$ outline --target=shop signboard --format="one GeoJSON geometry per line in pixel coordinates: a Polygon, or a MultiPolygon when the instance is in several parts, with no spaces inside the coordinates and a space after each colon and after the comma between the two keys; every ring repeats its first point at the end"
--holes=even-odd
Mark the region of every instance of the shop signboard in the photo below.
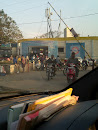
{"type": "Polygon", "coordinates": [[[4,47],[11,47],[11,44],[1,44],[1,48],[4,47]]]}
{"type": "MultiPolygon", "coordinates": [[[[66,58],[69,58],[70,57],[72,52],[75,52],[76,57],[79,57],[84,58],[85,54],[85,52],[83,48],[81,47],[79,43],[66,43],[66,58]]],[[[85,43],[81,43],[81,44],[85,49],[85,43]]]]}

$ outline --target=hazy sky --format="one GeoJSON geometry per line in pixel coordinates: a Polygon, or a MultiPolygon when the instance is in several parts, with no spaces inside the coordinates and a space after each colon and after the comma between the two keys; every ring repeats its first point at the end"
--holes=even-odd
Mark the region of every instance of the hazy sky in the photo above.
{"type": "MultiPolygon", "coordinates": [[[[89,36],[87,35],[94,36],[98,36],[98,0],[0,0],[0,10],[3,9],[8,15],[14,19],[19,27],[23,34],[24,38],[32,38],[40,35],[47,32],[47,22],[45,22],[47,20],[45,16],[45,9],[50,7],[51,11],[53,14],[51,17],[52,20],[58,20],[56,21],[52,21],[52,30],[58,30],[59,20],[58,16],[55,13],[52,9],[47,3],[50,2],[57,12],[59,13],[61,8],[62,13],[61,14],[61,15],[67,25],[72,28],[73,27],[80,36],[89,36]],[[44,22],[42,22],[43,20],[44,22]]],[[[61,29],[62,33],[63,31],[66,26],[62,23],[61,24],[61,29]]]]}

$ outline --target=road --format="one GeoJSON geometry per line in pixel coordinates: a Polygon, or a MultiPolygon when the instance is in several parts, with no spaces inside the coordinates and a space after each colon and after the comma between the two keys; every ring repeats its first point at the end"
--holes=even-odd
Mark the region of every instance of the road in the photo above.
{"type": "MultiPolygon", "coordinates": [[[[14,90],[20,90],[25,91],[36,92],[51,91],[57,91],[63,89],[68,86],[67,79],[66,81],[66,76],[64,76],[62,71],[57,71],[56,76],[52,79],[48,81],[46,77],[46,75],[45,71],[30,71],[32,72],[24,73],[15,74],[3,76],[0,77],[0,86],[6,87],[5,89],[6,92],[8,87],[9,91],[14,90]]],[[[90,71],[90,69],[89,69],[85,71],[80,71],[79,73],[79,77],[77,78],[79,78],[84,75],[90,71]]]]}

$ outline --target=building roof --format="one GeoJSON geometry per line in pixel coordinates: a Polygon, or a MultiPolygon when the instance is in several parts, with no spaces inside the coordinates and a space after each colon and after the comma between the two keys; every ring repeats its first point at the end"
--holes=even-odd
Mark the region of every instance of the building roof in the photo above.
{"type": "MultiPolygon", "coordinates": [[[[68,41],[75,40],[76,41],[75,37],[67,37],[65,38],[40,38],[26,39],[22,39],[17,42],[33,41],[68,41]]],[[[98,40],[98,36],[90,36],[88,37],[77,37],[77,40],[98,40]]]]}

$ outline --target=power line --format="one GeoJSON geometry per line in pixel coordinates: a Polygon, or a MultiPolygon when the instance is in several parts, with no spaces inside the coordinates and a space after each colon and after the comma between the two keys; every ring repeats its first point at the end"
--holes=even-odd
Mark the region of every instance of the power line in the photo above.
{"type": "MultiPolygon", "coordinates": [[[[47,5],[45,3],[44,5],[34,6],[30,8],[24,9],[24,10],[11,13],[10,14],[18,13],[23,12],[31,9],[36,8],[47,5]]],[[[18,15],[19,15],[20,14],[18,14],[18,15]]]]}
{"type": "MultiPolygon", "coordinates": [[[[29,1],[26,0],[25,1],[17,2],[7,5],[10,6],[22,3],[27,2],[29,1]]],[[[30,0],[30,1],[31,1],[32,0],[30,0]]]]}
{"type": "Polygon", "coordinates": [[[91,13],[93,14],[82,15],[74,17],[64,18],[65,19],[72,19],[73,18],[84,17],[92,15],[97,15],[98,13],[91,13]]]}
{"type": "Polygon", "coordinates": [[[19,25],[30,24],[37,23],[48,22],[46,21],[42,21],[38,22],[34,22],[28,23],[22,23],[16,25],[19,25]]]}
{"type": "MultiPolygon", "coordinates": [[[[74,18],[85,17],[93,15],[98,15],[98,13],[91,13],[93,14],[82,15],[73,17],[65,18],[63,19],[73,19],[74,18]]],[[[17,25],[21,25],[28,24],[38,23],[46,22],[48,21],[38,21],[40,22],[35,21],[37,22],[25,23],[21,23],[17,25]]],[[[53,21],[59,21],[59,19],[54,19],[56,20],[50,20],[53,21]]]]}
{"type": "MultiPolygon", "coordinates": [[[[98,15],[98,13],[91,13],[93,14],[82,15],[73,17],[65,18],[62,19],[70,19],[82,17],[85,17],[93,15],[98,15]]],[[[51,20],[54,21],[58,21],[60,19],[55,19],[57,20],[51,20]]]]}
{"type": "MultiPolygon", "coordinates": [[[[28,2],[29,0],[28,1],[26,0],[25,1],[17,2],[9,4],[6,4],[5,8],[7,5],[7,7],[11,7],[10,6],[22,3],[28,2]]],[[[30,0],[30,1],[31,1],[32,0],[30,0]]]]}
{"type": "MultiPolygon", "coordinates": [[[[38,32],[37,36],[38,34],[39,36],[39,32],[40,33],[43,22],[44,21],[42,21],[40,26],[38,32]]],[[[44,18],[43,16],[42,20],[44,19],[44,18]]]]}

